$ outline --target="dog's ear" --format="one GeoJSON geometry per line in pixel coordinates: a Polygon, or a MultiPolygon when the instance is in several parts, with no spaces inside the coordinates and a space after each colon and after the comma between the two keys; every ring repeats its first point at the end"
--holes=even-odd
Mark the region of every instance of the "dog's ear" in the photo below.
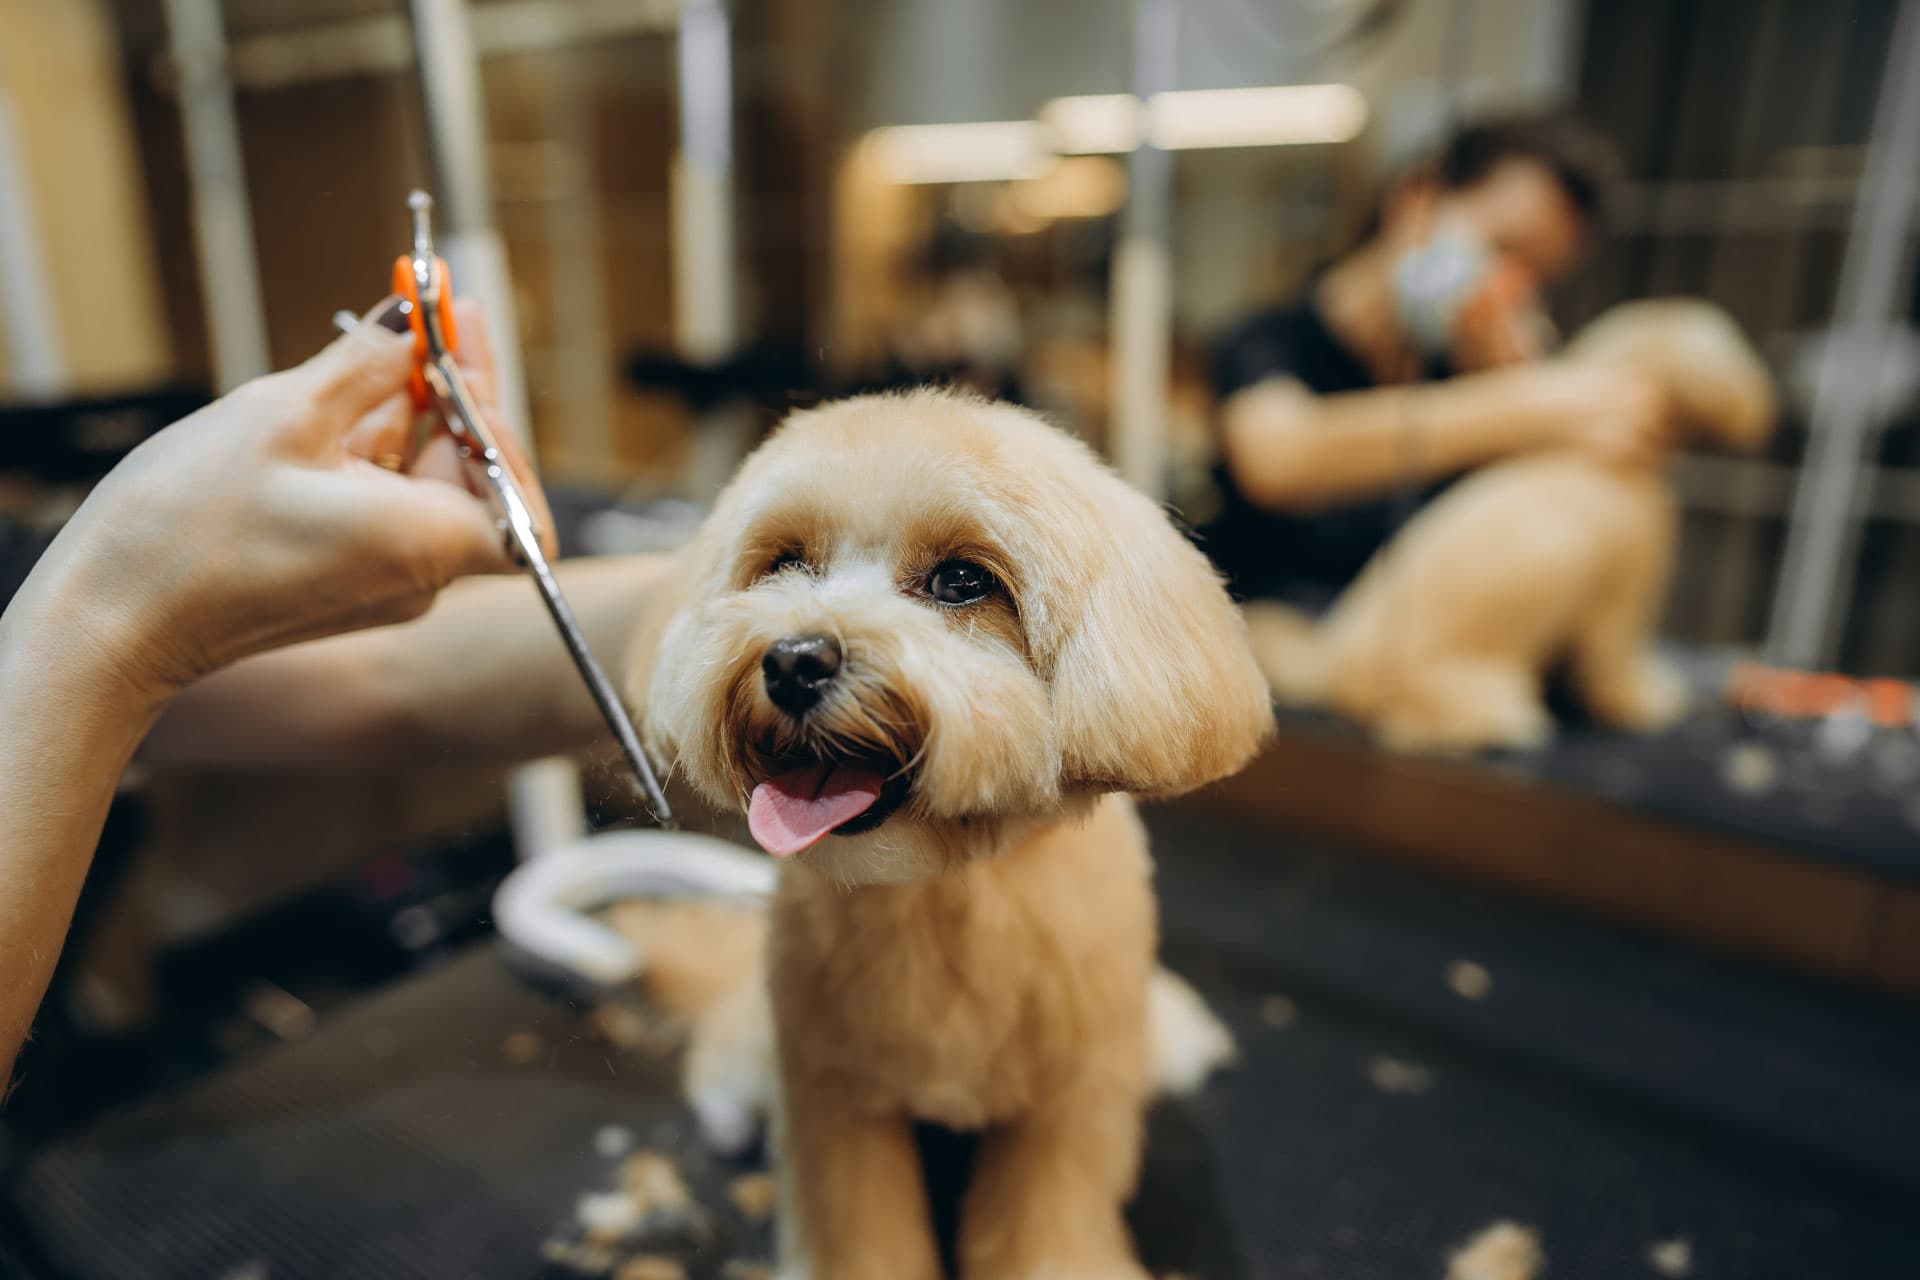
{"type": "Polygon", "coordinates": [[[1086,527],[1061,553],[1088,562],[1063,591],[1059,619],[1062,629],[1052,680],[1055,724],[1062,748],[1064,784],[1161,796],[1185,793],[1243,768],[1271,731],[1273,723],[1270,691],[1251,654],[1242,620],[1211,565],[1150,500],[1105,470],[1077,496],[1093,499],[1086,527]]]}

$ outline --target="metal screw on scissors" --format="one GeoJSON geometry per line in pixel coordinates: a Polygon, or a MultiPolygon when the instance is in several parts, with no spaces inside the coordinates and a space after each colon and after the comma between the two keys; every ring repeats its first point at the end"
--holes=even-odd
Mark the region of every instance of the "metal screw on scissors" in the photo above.
{"type": "Polygon", "coordinates": [[[530,573],[566,647],[640,785],[653,816],[662,827],[673,828],[675,820],[663,790],[622,701],[588,647],[583,633],[562,594],[539,540],[539,527],[454,358],[457,343],[448,266],[435,255],[431,227],[432,198],[425,191],[414,191],[408,201],[413,221],[413,249],[396,260],[392,275],[393,292],[403,300],[392,319],[381,318],[398,329],[400,315],[414,336],[413,399],[418,409],[437,408],[458,447],[461,457],[479,480],[515,561],[530,573]]]}

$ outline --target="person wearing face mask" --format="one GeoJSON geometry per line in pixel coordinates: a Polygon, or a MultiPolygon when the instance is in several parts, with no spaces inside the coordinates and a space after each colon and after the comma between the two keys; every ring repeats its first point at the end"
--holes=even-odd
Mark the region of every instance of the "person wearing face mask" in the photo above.
{"type": "Polygon", "coordinates": [[[1212,376],[1218,403],[1220,512],[1201,531],[1204,545],[1240,597],[1276,596],[1322,606],[1349,584],[1415,505],[1474,467],[1532,451],[1574,448],[1628,466],[1661,447],[1667,415],[1659,388],[1628,375],[1539,361],[1555,340],[1539,292],[1570,272],[1589,247],[1618,166],[1612,146],[1570,118],[1544,115],[1490,119],[1467,125],[1386,189],[1362,243],[1321,273],[1304,296],[1234,325],[1216,347],[1212,376]]]}

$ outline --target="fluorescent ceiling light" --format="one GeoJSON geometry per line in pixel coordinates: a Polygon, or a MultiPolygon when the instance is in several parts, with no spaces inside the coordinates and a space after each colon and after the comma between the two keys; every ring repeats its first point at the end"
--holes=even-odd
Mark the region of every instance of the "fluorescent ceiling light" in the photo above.
{"type": "Polygon", "coordinates": [[[1345,83],[1163,92],[1143,103],[1130,93],[1057,98],[1043,105],[1036,120],[883,127],[868,133],[864,146],[883,179],[903,185],[1009,181],[1034,178],[1048,172],[1056,155],[1126,154],[1146,142],[1165,150],[1340,143],[1358,136],[1368,117],[1367,101],[1359,91],[1345,83]]]}
{"type": "Polygon", "coordinates": [[[869,155],[885,179],[902,184],[953,183],[1008,180],[1038,176],[1051,166],[1052,156],[1044,126],[1034,121],[994,122],[886,127],[871,131],[864,141],[869,155]]]}
{"type": "Polygon", "coordinates": [[[1149,98],[1146,111],[1146,138],[1152,145],[1166,150],[1291,145],[1345,142],[1357,136],[1366,123],[1368,112],[1364,96],[1345,83],[1256,88],[1165,92],[1149,98]]]}
{"type": "Polygon", "coordinates": [[[1052,100],[1039,109],[1038,118],[1051,130],[1053,146],[1062,154],[1125,153],[1136,149],[1141,139],[1141,101],[1133,95],[1124,93],[1067,97],[1052,100]]]}
{"type": "Polygon", "coordinates": [[[1126,153],[1146,141],[1166,150],[1345,142],[1358,135],[1369,114],[1364,96],[1344,83],[1217,90],[1172,91],[1156,94],[1144,104],[1132,94],[1087,95],[1052,99],[1037,114],[1050,131],[1052,146],[1062,154],[1126,153]]]}

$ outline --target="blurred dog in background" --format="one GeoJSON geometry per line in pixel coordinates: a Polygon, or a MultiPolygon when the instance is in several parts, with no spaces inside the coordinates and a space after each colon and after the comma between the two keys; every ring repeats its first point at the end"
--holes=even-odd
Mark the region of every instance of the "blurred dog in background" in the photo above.
{"type": "MultiPolygon", "coordinates": [[[[1621,470],[1573,453],[1548,453],[1487,466],[1457,483],[1412,518],[1319,622],[1281,606],[1255,602],[1246,611],[1255,652],[1280,702],[1329,708],[1368,727],[1383,745],[1399,750],[1460,753],[1541,745],[1554,727],[1542,699],[1543,678],[1562,662],[1576,696],[1600,723],[1636,731],[1655,731],[1683,715],[1687,700],[1684,685],[1652,652],[1651,641],[1668,589],[1679,515],[1663,464],[1621,470]]],[[[1706,301],[1656,300],[1623,304],[1594,321],[1555,358],[1606,363],[1637,370],[1664,390],[1671,409],[1671,442],[1700,441],[1731,449],[1754,450],[1766,441],[1777,413],[1772,385],[1762,362],[1730,318],[1706,301]]]]}

